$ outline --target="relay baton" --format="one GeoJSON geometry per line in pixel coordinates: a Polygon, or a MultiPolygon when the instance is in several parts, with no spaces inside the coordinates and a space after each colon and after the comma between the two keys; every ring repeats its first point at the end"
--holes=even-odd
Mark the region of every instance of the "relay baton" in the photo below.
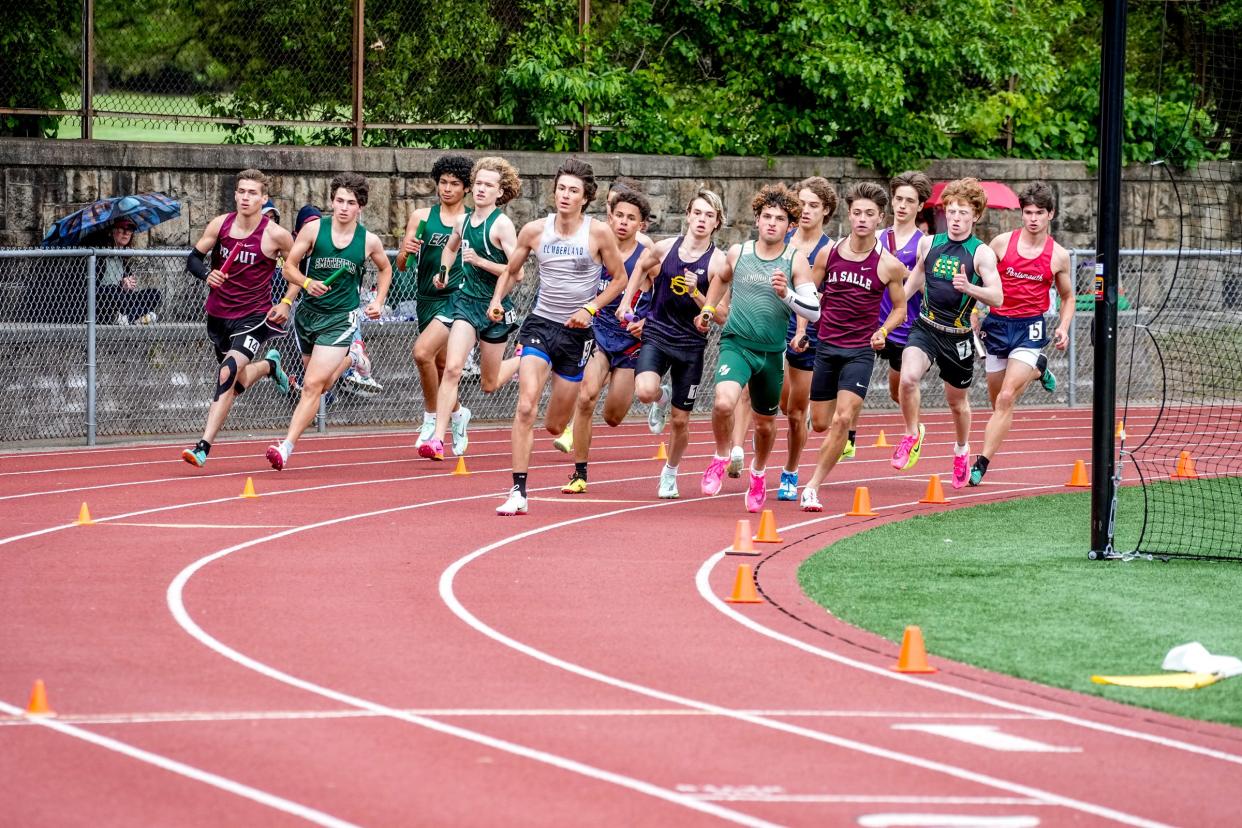
{"type": "Polygon", "coordinates": [[[632,323],[637,321],[637,317],[634,313],[630,312],[626,312],[623,316],[624,321],[627,323],[632,323]]]}
{"type": "Polygon", "coordinates": [[[322,283],[326,287],[330,287],[331,284],[335,279],[348,270],[348,266],[342,266],[327,277],[322,283]]]}
{"type": "Polygon", "coordinates": [[[221,267],[219,268],[220,272],[227,275],[228,269],[240,251],[243,245],[238,241],[231,250],[221,267]]]}

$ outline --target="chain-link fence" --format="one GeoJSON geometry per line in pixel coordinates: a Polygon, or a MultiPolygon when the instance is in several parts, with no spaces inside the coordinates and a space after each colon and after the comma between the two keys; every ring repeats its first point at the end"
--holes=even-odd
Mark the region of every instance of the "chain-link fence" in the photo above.
{"type": "MultiPolygon", "coordinates": [[[[189,433],[201,427],[214,389],[216,366],[206,335],[202,308],[207,288],[184,272],[185,250],[0,250],[0,336],[10,357],[0,369],[0,443],[46,439],[93,443],[97,437],[189,433]]],[[[351,425],[399,426],[419,423],[423,411],[422,392],[411,352],[417,333],[417,305],[401,302],[378,321],[364,323],[363,331],[375,378],[383,387],[383,392],[363,397],[341,383],[325,396],[317,428],[351,425]]],[[[1035,390],[1025,396],[1023,405],[1077,405],[1090,403],[1093,252],[1070,251],[1081,305],[1067,352],[1050,351],[1050,366],[1061,380],[1054,396],[1035,390]]],[[[287,424],[297,396],[280,394],[272,382],[264,382],[238,398],[225,429],[278,434],[287,424]]],[[[1242,308],[1242,273],[1221,280],[1218,264],[1237,251],[1181,251],[1183,279],[1190,270],[1217,276],[1202,279],[1206,290],[1222,291],[1220,308],[1242,308]]],[[[516,383],[486,396],[470,367],[461,384],[462,400],[480,420],[509,421],[516,405],[516,383]]],[[[1157,357],[1145,336],[1137,341],[1130,384],[1131,403],[1154,402],[1161,394],[1157,357]]],[[[1156,283],[1171,276],[1178,251],[1124,251],[1123,287],[1142,267],[1150,295],[1162,295],[1156,283]]],[[[893,410],[896,406],[887,396],[887,363],[877,361],[867,410],[893,410]]],[[[715,333],[707,349],[697,413],[710,411],[717,350],[715,333]]],[[[1137,308],[1122,309],[1118,353],[1128,354],[1136,333],[1137,308]]],[[[514,294],[518,313],[523,316],[533,304],[537,280],[525,279],[514,294]]],[[[296,377],[300,359],[291,337],[274,342],[296,377]]],[[[944,406],[942,384],[932,378],[925,383],[924,406],[944,406]]],[[[971,402],[980,410],[988,406],[984,382],[975,382],[971,402]]]]}
{"type": "Polygon", "coordinates": [[[501,76],[522,33],[529,30],[534,5],[571,31],[590,7],[503,0],[295,0],[283,3],[246,0],[38,0],[18,7],[19,20],[8,22],[47,34],[48,43],[30,51],[38,64],[0,73],[0,117],[14,119],[8,134],[141,140],[341,145],[507,147],[509,136],[537,130],[505,97],[501,76]]]}

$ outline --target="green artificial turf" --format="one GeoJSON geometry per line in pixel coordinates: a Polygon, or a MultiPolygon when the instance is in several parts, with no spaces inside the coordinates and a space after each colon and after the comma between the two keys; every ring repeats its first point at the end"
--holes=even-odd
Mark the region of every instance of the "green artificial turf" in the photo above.
{"type": "MultiPolygon", "coordinates": [[[[1192,718],[1242,725],[1242,675],[1195,691],[1127,688],[1094,684],[1090,676],[1158,674],[1166,652],[1178,644],[1199,640],[1212,654],[1242,656],[1242,626],[1236,615],[1237,596],[1242,593],[1242,563],[1172,560],[1088,561],[1090,514],[1089,492],[1030,498],[948,511],[881,526],[835,543],[805,561],[798,574],[805,593],[839,618],[899,642],[906,624],[922,627],[929,653],[1035,681],[1192,718]]],[[[1119,549],[1133,548],[1142,512],[1142,491],[1124,487],[1119,508],[1119,549]]]]}

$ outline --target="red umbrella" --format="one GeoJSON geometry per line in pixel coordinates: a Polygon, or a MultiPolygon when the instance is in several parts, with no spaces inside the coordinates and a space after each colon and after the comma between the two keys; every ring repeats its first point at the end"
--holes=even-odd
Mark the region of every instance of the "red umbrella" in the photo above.
{"type": "MultiPolygon", "coordinates": [[[[1002,182],[992,181],[981,181],[980,184],[987,195],[987,206],[996,209],[1020,209],[1018,198],[1012,189],[1002,182]]],[[[926,205],[935,207],[941,205],[941,195],[948,182],[941,182],[933,185],[932,194],[926,205]]]]}

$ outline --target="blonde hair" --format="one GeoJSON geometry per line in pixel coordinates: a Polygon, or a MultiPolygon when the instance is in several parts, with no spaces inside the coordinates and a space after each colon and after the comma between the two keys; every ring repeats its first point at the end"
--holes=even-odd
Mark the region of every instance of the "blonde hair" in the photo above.
{"type": "Polygon", "coordinates": [[[490,171],[498,173],[500,177],[499,185],[500,195],[497,201],[497,205],[504,205],[518,196],[521,192],[521,181],[519,177],[517,168],[503,158],[492,156],[477,159],[470,173],[470,182],[472,186],[479,171],[490,171]]]}
{"type": "Polygon", "coordinates": [[[689,201],[686,208],[687,215],[694,201],[700,199],[704,200],[717,214],[717,224],[715,230],[721,229],[726,220],[726,212],[721,197],[713,191],[705,188],[700,188],[689,201]]]}

